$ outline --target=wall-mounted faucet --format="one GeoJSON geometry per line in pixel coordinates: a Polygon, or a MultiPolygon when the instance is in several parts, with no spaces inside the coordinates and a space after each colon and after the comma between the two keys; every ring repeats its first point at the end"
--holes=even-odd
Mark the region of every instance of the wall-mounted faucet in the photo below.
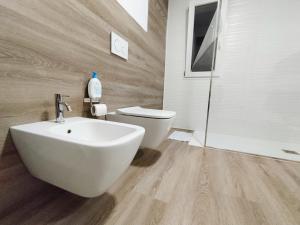
{"type": "Polygon", "coordinates": [[[55,94],[55,100],[56,116],[56,122],[59,123],[63,123],[65,121],[64,118],[64,108],[65,106],[68,111],[72,111],[71,106],[67,103],[63,101],[64,96],[65,97],[70,97],[68,96],[59,94],[55,94]]]}

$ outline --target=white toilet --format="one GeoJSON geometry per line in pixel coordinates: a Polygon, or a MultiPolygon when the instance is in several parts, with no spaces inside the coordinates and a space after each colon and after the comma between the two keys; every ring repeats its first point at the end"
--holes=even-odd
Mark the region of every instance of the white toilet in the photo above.
{"type": "Polygon", "coordinates": [[[146,132],[143,140],[140,147],[147,148],[156,149],[159,145],[164,139],[167,135],[171,127],[176,115],[176,112],[171,111],[150,109],[144,108],[137,106],[133,107],[123,108],[116,110],[116,112],[108,113],[106,117],[107,120],[138,125],[144,127],[146,132]]]}

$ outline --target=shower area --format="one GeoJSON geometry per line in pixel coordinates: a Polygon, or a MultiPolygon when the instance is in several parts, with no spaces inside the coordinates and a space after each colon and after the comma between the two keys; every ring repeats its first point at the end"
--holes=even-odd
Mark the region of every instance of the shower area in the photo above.
{"type": "Polygon", "coordinates": [[[175,127],[193,131],[194,145],[204,146],[296,161],[300,161],[300,31],[296,26],[300,18],[300,1],[292,1],[288,4],[284,1],[262,0],[184,0],[174,0],[169,2],[165,78],[164,108],[176,111],[177,115],[175,127]]]}

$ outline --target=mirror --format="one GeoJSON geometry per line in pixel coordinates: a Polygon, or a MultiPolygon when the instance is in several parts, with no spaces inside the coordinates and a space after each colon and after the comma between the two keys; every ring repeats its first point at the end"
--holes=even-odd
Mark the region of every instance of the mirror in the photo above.
{"type": "Polygon", "coordinates": [[[191,2],[189,9],[189,18],[187,40],[186,65],[185,77],[209,77],[211,73],[213,67],[217,36],[218,6],[218,2],[214,0],[200,0],[191,2]]]}

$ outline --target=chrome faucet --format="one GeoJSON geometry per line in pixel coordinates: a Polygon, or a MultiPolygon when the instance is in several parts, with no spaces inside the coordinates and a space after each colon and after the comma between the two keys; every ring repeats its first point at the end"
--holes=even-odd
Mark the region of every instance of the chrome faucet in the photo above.
{"type": "Polygon", "coordinates": [[[64,96],[65,97],[70,97],[68,96],[59,94],[55,94],[55,100],[56,116],[56,121],[57,123],[61,123],[65,122],[64,117],[64,108],[65,106],[68,111],[72,111],[71,106],[67,103],[63,101],[64,96]]]}

